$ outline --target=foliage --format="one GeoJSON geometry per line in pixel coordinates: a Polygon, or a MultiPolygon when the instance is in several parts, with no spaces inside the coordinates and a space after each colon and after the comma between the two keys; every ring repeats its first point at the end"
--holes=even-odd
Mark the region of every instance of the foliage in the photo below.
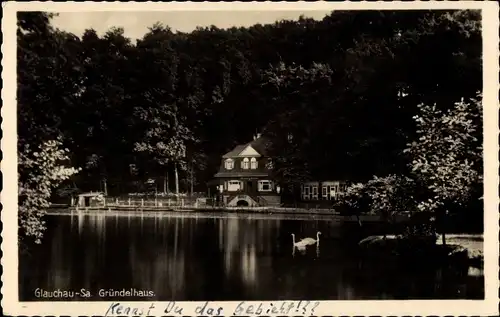
{"type": "Polygon", "coordinates": [[[413,223],[406,226],[405,227],[402,233],[397,236],[397,238],[400,242],[400,244],[404,250],[410,252],[414,252],[425,251],[432,247],[436,245],[437,237],[436,229],[433,222],[429,222],[425,223],[419,223],[417,224],[413,223]]]}
{"type": "Polygon", "coordinates": [[[316,166],[312,160],[317,158],[313,156],[318,152],[317,145],[311,142],[321,126],[306,125],[302,123],[312,120],[332,104],[328,91],[331,87],[331,79],[332,71],[328,65],[314,63],[310,68],[294,65],[287,66],[281,62],[276,66],[264,71],[263,76],[263,88],[270,91],[272,106],[271,111],[276,114],[275,118],[269,121],[265,127],[265,134],[273,140],[268,150],[273,162],[276,178],[287,184],[300,183],[310,177],[311,169],[316,166]],[[314,102],[315,107],[311,107],[314,102]]]}
{"type": "Polygon", "coordinates": [[[358,183],[350,185],[347,189],[344,199],[344,203],[350,208],[354,210],[363,210],[375,214],[379,214],[388,221],[392,220],[394,216],[401,212],[414,210],[414,203],[417,198],[416,181],[408,177],[393,175],[389,175],[385,177],[380,177],[374,176],[374,178],[366,183],[358,183]]]}
{"type": "Polygon", "coordinates": [[[125,37],[122,29],[112,28],[101,37],[93,30],[86,30],[81,38],[50,27],[50,15],[38,12],[23,13],[18,16],[19,143],[35,145],[61,136],[65,147],[69,147],[72,164],[85,169],[73,179],[81,190],[94,190],[103,179],[108,180],[109,192],[120,194],[122,183],[137,182],[171,173],[179,166],[180,183],[186,188],[193,178],[199,184],[196,191],[202,191],[220,165],[220,156],[237,145],[248,142],[256,132],[263,132],[270,140],[270,152],[275,166],[274,173],[281,183],[296,183],[306,179],[324,180],[341,179],[366,182],[374,175],[409,175],[406,158],[401,154],[407,142],[415,137],[415,123],[411,118],[418,113],[417,103],[437,104],[443,112],[452,101],[472,97],[481,87],[481,12],[461,10],[444,11],[335,11],[319,21],[302,17],[298,20],[240,28],[201,27],[189,33],[175,32],[168,27],[157,23],[141,38],[135,42],[125,37]],[[130,165],[136,166],[137,172],[131,173],[130,165]]]}
{"type": "Polygon", "coordinates": [[[371,209],[370,202],[370,197],[366,183],[353,183],[347,187],[346,192],[342,198],[342,205],[346,207],[350,212],[355,214],[364,213],[374,213],[371,209]]]}
{"type": "Polygon", "coordinates": [[[463,100],[456,103],[454,107],[445,111],[441,111],[435,106],[419,105],[420,113],[414,117],[417,124],[417,131],[418,139],[410,144],[406,151],[412,159],[412,170],[426,185],[432,193],[430,198],[419,203],[418,209],[422,211],[435,211],[441,208],[449,208],[448,204],[464,204],[469,202],[475,186],[482,183],[482,131],[481,127],[482,105],[480,97],[467,102],[463,100]]]}
{"type": "Polygon", "coordinates": [[[54,31],[49,24],[50,14],[34,12],[19,12],[18,17],[18,94],[18,194],[20,239],[28,238],[39,244],[45,228],[43,217],[53,190],[79,170],[68,166],[69,150],[63,147],[64,116],[71,112],[75,104],[75,98],[78,88],[75,84],[78,80],[78,65],[70,62],[76,52],[74,45],[77,41],[76,37],[69,34],[54,31]]]}
{"type": "Polygon", "coordinates": [[[61,149],[62,144],[60,140],[50,140],[37,147],[26,144],[20,152],[18,156],[19,174],[18,193],[20,237],[25,237],[32,238],[36,243],[40,243],[45,229],[45,223],[42,218],[45,213],[45,209],[49,207],[49,201],[53,189],[79,171],[77,169],[64,165],[63,162],[68,160],[68,149],[61,149]]]}
{"type": "Polygon", "coordinates": [[[146,130],[145,135],[141,141],[135,144],[135,151],[140,152],[145,152],[153,157],[157,164],[162,165],[166,165],[171,162],[178,162],[185,166],[186,152],[186,140],[188,140],[190,135],[190,131],[177,124],[175,118],[173,125],[165,116],[159,115],[144,118],[150,123],[150,127],[146,130]]]}
{"type": "MultiPolygon", "coordinates": [[[[440,214],[455,205],[465,205],[478,198],[474,196],[482,182],[481,120],[482,108],[480,99],[474,99],[469,102],[462,101],[455,103],[454,107],[444,112],[438,109],[436,105],[431,106],[419,105],[420,114],[414,116],[417,126],[417,140],[412,142],[404,151],[411,160],[412,175],[414,179],[392,175],[384,178],[375,177],[367,183],[351,185],[348,189],[345,203],[355,211],[364,208],[374,213],[379,213],[389,221],[396,212],[404,210],[429,214],[435,213],[440,214]]],[[[402,238],[420,243],[422,238],[432,240],[435,234],[434,222],[435,216],[424,223],[408,227],[402,238]]],[[[444,216],[439,219],[444,221],[444,216]]]]}

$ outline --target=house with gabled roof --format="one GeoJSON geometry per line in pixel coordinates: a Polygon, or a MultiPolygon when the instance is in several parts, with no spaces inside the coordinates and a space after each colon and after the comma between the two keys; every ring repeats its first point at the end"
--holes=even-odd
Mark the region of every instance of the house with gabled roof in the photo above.
{"type": "Polygon", "coordinates": [[[279,194],[279,188],[272,179],[271,174],[271,162],[266,153],[266,144],[267,140],[259,135],[256,135],[252,141],[242,145],[238,145],[232,150],[222,156],[221,164],[211,183],[215,184],[222,203],[226,206],[275,206],[281,204],[281,198],[279,194]]]}

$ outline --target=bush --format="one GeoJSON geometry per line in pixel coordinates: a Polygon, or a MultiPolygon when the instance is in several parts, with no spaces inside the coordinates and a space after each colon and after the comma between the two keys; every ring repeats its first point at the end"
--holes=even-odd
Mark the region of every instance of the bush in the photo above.
{"type": "Polygon", "coordinates": [[[18,186],[19,208],[18,216],[19,218],[19,239],[30,238],[36,243],[40,244],[45,228],[45,221],[42,219],[45,214],[45,210],[50,206],[49,201],[54,189],[80,170],[64,165],[69,159],[67,149],[62,149],[62,143],[60,139],[45,142],[36,147],[30,146],[26,144],[18,151],[18,167],[19,179],[18,186]]]}
{"type": "Polygon", "coordinates": [[[436,244],[438,236],[432,214],[427,213],[417,213],[410,219],[409,223],[405,225],[401,233],[396,236],[397,242],[398,240],[396,252],[399,255],[411,260],[417,257],[421,258],[422,256],[426,257],[435,255],[437,251],[436,244]]]}
{"type": "Polygon", "coordinates": [[[406,226],[402,233],[397,236],[397,239],[401,242],[398,244],[400,247],[400,251],[405,252],[410,252],[414,253],[425,252],[435,247],[438,238],[435,227],[432,223],[428,224],[413,224],[406,226]]]}

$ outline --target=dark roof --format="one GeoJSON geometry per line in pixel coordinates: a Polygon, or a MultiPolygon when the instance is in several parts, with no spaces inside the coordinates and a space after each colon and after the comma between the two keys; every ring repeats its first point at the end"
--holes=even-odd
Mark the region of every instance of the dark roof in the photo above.
{"type": "Polygon", "coordinates": [[[239,153],[241,153],[246,147],[250,145],[254,149],[260,154],[264,156],[266,155],[266,146],[268,141],[267,139],[263,137],[259,137],[252,141],[242,145],[237,145],[234,149],[222,156],[224,158],[230,158],[237,157],[239,153]]]}
{"type": "Polygon", "coordinates": [[[267,145],[269,141],[268,139],[263,137],[260,137],[248,143],[244,146],[250,145],[258,152],[262,155],[266,155],[267,153],[267,145]]]}

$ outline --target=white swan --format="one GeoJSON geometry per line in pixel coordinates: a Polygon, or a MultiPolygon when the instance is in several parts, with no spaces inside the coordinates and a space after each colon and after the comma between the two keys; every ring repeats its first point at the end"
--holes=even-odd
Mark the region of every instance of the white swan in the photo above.
{"type": "Polygon", "coordinates": [[[319,235],[322,233],[318,231],[316,237],[318,238],[314,239],[309,237],[303,239],[298,242],[295,242],[295,234],[291,233],[293,240],[293,244],[297,249],[301,250],[305,249],[308,245],[319,244],[319,235]]]}

